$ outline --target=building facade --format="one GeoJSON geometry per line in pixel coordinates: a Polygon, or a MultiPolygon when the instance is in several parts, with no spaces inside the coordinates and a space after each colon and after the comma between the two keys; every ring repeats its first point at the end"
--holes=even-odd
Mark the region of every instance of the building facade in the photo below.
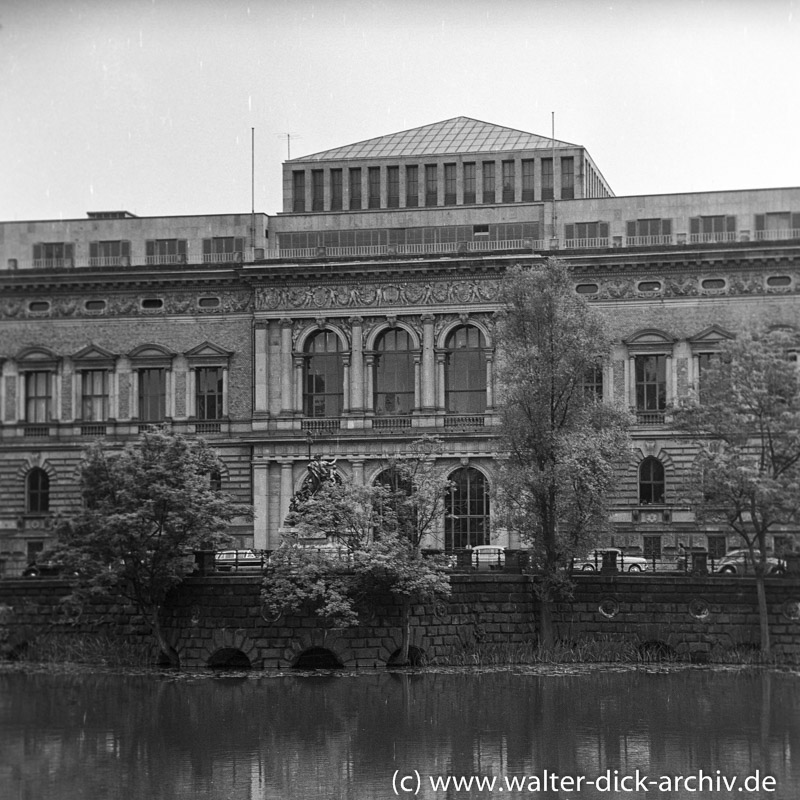
{"type": "MultiPolygon", "coordinates": [[[[670,427],[670,404],[698,390],[704,362],[725,339],[752,322],[796,329],[800,321],[800,188],[616,197],[587,152],[579,146],[462,117],[284,162],[284,211],[277,213],[142,219],[123,212],[92,212],[86,220],[0,222],[0,569],[14,575],[47,544],[55,520],[75,507],[80,450],[98,436],[121,445],[155,423],[210,440],[225,467],[214,479],[240,501],[254,504],[255,519],[234,526],[239,545],[267,549],[277,547],[292,495],[303,483],[309,456],[336,458],[339,469],[354,481],[375,482],[393,455],[409,452],[424,435],[439,437],[438,466],[454,485],[439,529],[428,545],[450,549],[485,543],[517,544],[502,527],[492,501],[497,457],[493,327],[500,280],[509,264],[531,264],[555,254],[569,262],[578,292],[607,314],[617,341],[610,359],[596,375],[595,390],[606,399],[622,399],[635,411],[632,452],[614,499],[614,543],[630,552],[670,558],[681,544],[706,546],[714,556],[737,543],[723,531],[701,528],[681,499],[681,486],[694,456],[691,442],[670,427]]],[[[772,545],[779,550],[795,532],[783,530],[772,545]]]]}

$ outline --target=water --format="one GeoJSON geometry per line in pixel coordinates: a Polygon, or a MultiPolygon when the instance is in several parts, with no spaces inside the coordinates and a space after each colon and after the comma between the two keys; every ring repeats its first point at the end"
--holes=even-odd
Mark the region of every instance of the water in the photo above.
{"type": "Polygon", "coordinates": [[[503,671],[373,672],[328,674],[154,675],[94,673],[0,672],[0,799],[8,800],[380,800],[399,797],[440,798],[725,798],[795,800],[800,796],[800,674],[757,670],[679,669],[649,670],[588,668],[503,671]],[[431,784],[448,776],[465,780],[475,775],[471,789],[431,784]],[[636,769],[640,780],[670,779],[635,792],[636,769]],[[504,780],[523,780],[521,792],[504,780]],[[475,783],[495,779],[493,790],[475,783]],[[674,787],[677,775],[690,783],[674,787]],[[737,784],[726,790],[723,779],[737,784]]]}

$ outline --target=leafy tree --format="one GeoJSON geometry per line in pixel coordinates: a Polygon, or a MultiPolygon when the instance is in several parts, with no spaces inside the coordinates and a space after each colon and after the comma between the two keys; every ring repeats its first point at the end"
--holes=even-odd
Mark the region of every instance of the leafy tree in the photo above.
{"type": "Polygon", "coordinates": [[[234,504],[230,497],[210,487],[209,474],[220,467],[217,457],[204,440],[193,440],[168,432],[156,431],[142,433],[135,442],[116,452],[101,442],[89,446],[80,465],[81,509],[57,528],[57,540],[52,557],[71,568],[79,576],[69,599],[84,599],[93,595],[121,597],[131,601],[148,622],[161,653],[173,665],[178,665],[178,656],[166,640],[160,622],[160,610],[169,591],[194,569],[193,551],[230,543],[225,529],[236,516],[248,517],[251,509],[234,504]]]}
{"type": "Polygon", "coordinates": [[[570,560],[610,526],[608,503],[614,485],[615,470],[628,451],[628,414],[623,409],[607,404],[587,389],[587,376],[607,362],[612,342],[605,320],[576,292],[567,266],[556,258],[531,268],[513,267],[505,276],[502,288],[503,305],[497,331],[498,382],[504,456],[500,472],[498,498],[511,528],[530,544],[542,575],[537,587],[541,603],[541,641],[546,647],[552,644],[551,602],[568,589],[570,560]]]}
{"type": "Polygon", "coordinates": [[[312,495],[300,501],[288,520],[294,526],[266,569],[262,597],[266,609],[274,615],[310,610],[330,624],[339,627],[358,625],[358,611],[389,594],[400,603],[402,620],[402,641],[399,663],[408,663],[413,603],[449,596],[450,588],[445,559],[422,554],[420,546],[443,517],[444,495],[449,483],[439,477],[435,469],[436,441],[428,440],[415,444],[411,457],[391,459],[382,474],[384,479],[371,487],[348,482],[327,481],[312,495]],[[303,539],[324,537],[338,545],[332,549],[301,546],[303,539]]]}
{"type": "Polygon", "coordinates": [[[771,656],[764,577],[767,571],[767,535],[796,524],[800,515],[800,404],[797,363],[789,356],[799,345],[795,337],[785,332],[754,329],[724,343],[701,377],[700,397],[683,403],[674,415],[675,425],[695,435],[699,450],[688,486],[689,498],[700,522],[725,525],[738,534],[747,548],[754,566],[759,609],[761,649],[765,657],[771,656]]]}

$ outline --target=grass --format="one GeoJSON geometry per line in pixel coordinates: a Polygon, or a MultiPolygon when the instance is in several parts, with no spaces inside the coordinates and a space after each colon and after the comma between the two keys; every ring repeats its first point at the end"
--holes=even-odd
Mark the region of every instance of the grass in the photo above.
{"type": "Polygon", "coordinates": [[[120,668],[124,667],[143,668],[155,666],[152,646],[139,640],[133,640],[105,635],[44,634],[35,638],[22,647],[12,652],[11,659],[21,662],[47,664],[60,664],[69,663],[120,668]]]}

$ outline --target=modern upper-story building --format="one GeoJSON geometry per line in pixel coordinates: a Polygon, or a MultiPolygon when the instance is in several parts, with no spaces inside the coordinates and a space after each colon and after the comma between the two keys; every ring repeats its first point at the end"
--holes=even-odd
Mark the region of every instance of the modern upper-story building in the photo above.
{"type": "MultiPolygon", "coordinates": [[[[76,504],[76,465],[82,448],[98,436],[120,444],[154,423],[210,439],[225,467],[213,480],[257,511],[252,522],[242,520],[233,530],[241,546],[277,547],[292,494],[302,485],[310,455],[332,457],[352,481],[378,481],[390,455],[406,452],[424,434],[440,437],[439,468],[453,483],[445,517],[428,545],[449,548],[497,541],[514,546],[492,502],[497,456],[493,324],[500,280],[507,266],[559,255],[572,266],[576,290],[607,313],[617,341],[610,359],[592,378],[592,389],[604,398],[622,400],[634,410],[633,448],[614,499],[614,543],[632,552],[669,558],[682,545],[705,545],[715,556],[737,543],[725,531],[698,526],[681,493],[694,453],[690,442],[670,428],[670,403],[698,390],[704,363],[722,341],[750,323],[797,328],[800,320],[800,188],[616,197],[583,147],[462,117],[285,162],[282,213],[184,217],[135,217],[124,212],[91,212],[85,220],[0,222],[0,562],[6,574],[15,574],[47,543],[54,520],[76,504]]],[[[778,550],[796,531],[782,531],[772,544],[778,550]]]]}

